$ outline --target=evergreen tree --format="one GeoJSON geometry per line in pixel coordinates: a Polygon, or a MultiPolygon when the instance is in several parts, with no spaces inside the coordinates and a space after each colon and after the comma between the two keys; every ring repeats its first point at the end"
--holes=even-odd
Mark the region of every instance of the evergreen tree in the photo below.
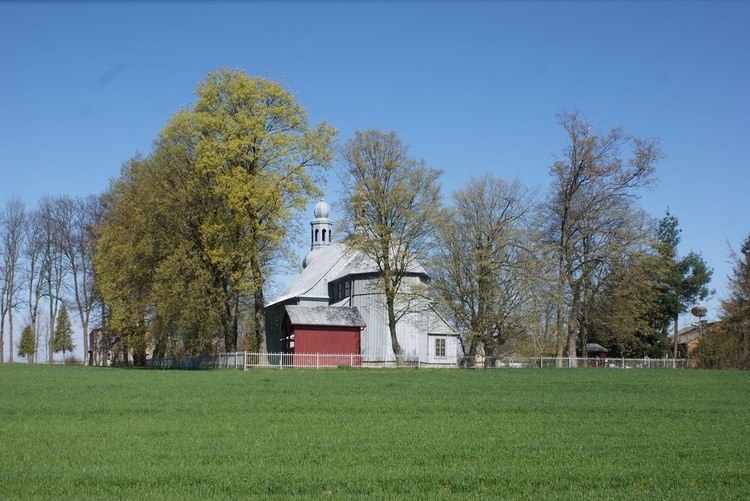
{"type": "Polygon", "coordinates": [[[733,275],[729,279],[729,295],[722,303],[722,319],[706,333],[702,339],[698,349],[698,354],[701,366],[707,368],[733,368],[750,369],[750,234],[741,245],[740,253],[731,252],[730,256],[734,262],[733,275]]]}
{"type": "Polygon", "coordinates": [[[664,337],[671,323],[673,329],[673,344],[674,356],[677,357],[677,336],[679,315],[685,312],[698,301],[704,300],[713,292],[706,286],[710,283],[713,271],[705,262],[700,254],[691,251],[680,259],[676,248],[680,242],[680,231],[678,219],[667,211],[665,217],[660,221],[655,242],[653,246],[656,251],[656,257],[653,267],[657,294],[654,303],[654,307],[650,313],[652,326],[664,337]]]}
{"type": "Polygon", "coordinates": [[[53,343],[53,349],[55,353],[62,352],[63,354],[63,360],[66,351],[72,351],[75,347],[72,340],[72,328],[70,318],[65,304],[63,303],[58,313],[57,322],[55,329],[55,335],[53,343]]]}
{"type": "Polygon", "coordinates": [[[33,364],[36,351],[36,342],[34,333],[30,325],[27,325],[22,332],[19,346],[18,357],[28,357],[29,362],[33,364]]]}

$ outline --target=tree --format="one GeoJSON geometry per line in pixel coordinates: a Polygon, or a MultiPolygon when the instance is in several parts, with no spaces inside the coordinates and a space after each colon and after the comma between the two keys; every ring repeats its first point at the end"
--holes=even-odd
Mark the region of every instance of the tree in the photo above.
{"type": "Polygon", "coordinates": [[[106,209],[98,233],[96,268],[99,286],[111,310],[110,327],[145,346],[145,336],[150,336],[157,356],[167,354],[197,354],[215,350],[220,344],[226,350],[236,350],[242,305],[252,303],[256,342],[260,351],[265,351],[264,293],[269,265],[288,236],[287,229],[295,212],[319,192],[315,185],[318,170],[329,166],[332,161],[332,144],[336,131],[324,123],[311,127],[305,112],[287,89],[275,82],[236,71],[224,70],[211,74],[198,86],[196,107],[178,112],[161,132],[151,154],[147,158],[136,157],[124,166],[120,179],[113,184],[104,200],[106,209]]]}
{"type": "Polygon", "coordinates": [[[698,350],[698,355],[701,367],[717,369],[723,368],[750,369],[750,233],[742,243],[739,254],[730,248],[730,257],[733,262],[732,276],[729,277],[729,294],[722,302],[722,315],[719,322],[707,330],[701,340],[698,350]]]}
{"type": "Polygon", "coordinates": [[[53,349],[55,353],[62,352],[64,360],[66,350],[67,351],[73,351],[75,348],[72,338],[72,332],[73,332],[69,315],[65,303],[63,302],[58,312],[54,338],[53,349]]]}
{"type": "Polygon", "coordinates": [[[642,236],[639,230],[642,212],[633,206],[633,201],[637,196],[637,190],[651,183],[655,165],[663,156],[656,139],[640,139],[624,133],[623,128],[615,128],[604,134],[596,133],[590,124],[576,113],[563,113],[559,119],[569,138],[569,143],[562,156],[553,163],[550,169],[553,180],[551,195],[547,205],[548,233],[550,241],[554,246],[557,269],[556,290],[556,309],[557,354],[561,357],[567,347],[568,356],[576,356],[579,339],[585,357],[586,330],[595,295],[601,290],[602,282],[611,272],[613,259],[624,254],[623,249],[631,244],[637,245],[642,236]]]}
{"type": "Polygon", "coordinates": [[[600,293],[595,297],[590,320],[591,341],[596,342],[608,348],[610,356],[634,358],[650,357],[659,358],[665,355],[669,350],[669,341],[665,334],[653,329],[650,315],[658,294],[653,277],[653,265],[654,257],[646,250],[631,252],[615,267],[605,283],[600,293]]]}
{"type": "Polygon", "coordinates": [[[532,243],[533,239],[529,219],[533,206],[529,192],[517,180],[509,183],[490,175],[470,179],[466,187],[452,193],[452,204],[439,224],[439,245],[434,263],[435,283],[440,303],[447,311],[454,324],[465,335],[462,340],[464,354],[474,358],[479,347],[483,347],[485,355],[490,356],[508,340],[524,335],[528,321],[528,304],[531,299],[537,262],[532,243]]]}
{"type": "Polygon", "coordinates": [[[36,355],[36,343],[35,334],[31,326],[27,325],[22,331],[19,345],[18,356],[21,357],[28,357],[28,362],[33,363],[36,355]]]}
{"type": "Polygon", "coordinates": [[[0,362],[3,362],[4,350],[5,319],[8,318],[9,349],[9,361],[13,363],[13,336],[14,332],[13,313],[18,300],[18,294],[22,283],[20,271],[20,258],[23,240],[23,236],[26,217],[23,203],[17,196],[7,201],[0,223],[0,274],[2,278],[2,284],[0,288],[0,362]]]}
{"type": "Polygon", "coordinates": [[[99,292],[94,280],[94,266],[93,262],[95,243],[95,229],[99,222],[103,209],[100,198],[96,196],[74,198],[61,197],[58,202],[58,225],[60,233],[60,246],[70,273],[69,278],[72,282],[71,286],[76,308],[82,328],[84,353],[88,354],[88,335],[90,328],[91,315],[99,300],[99,292]]]}
{"type": "Polygon", "coordinates": [[[665,217],[659,222],[655,243],[653,245],[656,251],[654,266],[654,278],[658,292],[651,313],[652,326],[663,335],[667,334],[668,326],[673,325],[673,354],[677,359],[677,339],[679,315],[684,313],[697,301],[705,300],[712,292],[707,286],[710,282],[713,272],[700,255],[692,251],[682,258],[678,256],[677,248],[681,239],[678,219],[667,210],[665,217]]]}
{"type": "Polygon", "coordinates": [[[48,292],[46,278],[51,259],[48,242],[42,215],[38,209],[30,213],[27,221],[22,253],[25,266],[25,272],[24,281],[28,292],[26,305],[30,321],[29,326],[35,340],[35,348],[34,357],[40,344],[39,339],[40,333],[37,327],[38,323],[39,308],[42,299],[48,292]]]}
{"type": "Polygon", "coordinates": [[[426,256],[441,212],[439,179],[441,171],[427,167],[425,162],[409,156],[407,147],[394,132],[384,133],[374,129],[356,132],[354,137],[348,140],[343,147],[341,155],[343,162],[342,186],[347,196],[344,205],[351,224],[345,230],[347,243],[375,263],[379,271],[379,281],[385,301],[393,353],[399,363],[403,356],[396,332],[396,325],[400,317],[410,311],[414,291],[405,287],[408,277],[412,275],[418,262],[426,256]]]}
{"type": "Polygon", "coordinates": [[[679,297],[677,290],[682,279],[678,269],[678,256],[677,247],[680,241],[680,230],[678,219],[667,210],[666,215],[659,221],[656,233],[656,237],[652,245],[655,252],[652,268],[653,276],[657,292],[650,314],[652,327],[663,336],[667,336],[669,327],[673,319],[679,315],[680,310],[679,297]]]}

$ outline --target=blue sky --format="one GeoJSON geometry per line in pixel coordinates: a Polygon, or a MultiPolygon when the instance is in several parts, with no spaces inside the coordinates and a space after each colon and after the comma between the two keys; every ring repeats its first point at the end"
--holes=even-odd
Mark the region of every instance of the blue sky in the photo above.
{"type": "MultiPolygon", "coordinates": [[[[660,218],[668,206],[683,230],[680,252],[699,251],[716,272],[713,285],[719,296],[725,291],[728,243],[736,247],[750,231],[750,139],[750,2],[595,2],[311,2],[0,3],[0,203],[17,194],[32,208],[43,194],[85,195],[104,191],[123,163],[138,151],[147,153],[154,138],[173,113],[194,101],[194,88],[209,71],[227,67],[282,81],[297,97],[313,121],[326,120],[339,129],[342,142],[359,129],[396,130],[417,157],[442,170],[445,195],[486,171],[505,178],[517,177],[544,192],[549,182],[548,168],[567,140],[555,117],[560,111],[580,111],[602,130],[621,125],[632,135],[659,137],[668,157],[657,166],[658,185],[642,197],[643,208],[660,218]]],[[[336,217],[335,175],[325,193],[336,217]]]]}

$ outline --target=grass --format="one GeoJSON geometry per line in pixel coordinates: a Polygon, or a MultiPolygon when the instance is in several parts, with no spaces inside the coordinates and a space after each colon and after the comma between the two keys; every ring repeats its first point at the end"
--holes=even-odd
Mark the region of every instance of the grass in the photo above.
{"type": "Polygon", "coordinates": [[[123,498],[178,499],[296,498],[449,499],[482,498],[555,499],[750,499],[750,373],[669,370],[529,369],[487,371],[423,370],[347,370],[161,371],[53,366],[1,365],[0,370],[0,499],[123,498]]]}

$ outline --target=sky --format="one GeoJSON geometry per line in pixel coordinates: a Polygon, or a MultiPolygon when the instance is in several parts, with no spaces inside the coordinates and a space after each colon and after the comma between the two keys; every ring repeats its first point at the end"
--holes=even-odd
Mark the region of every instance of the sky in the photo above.
{"type": "MultiPolygon", "coordinates": [[[[657,219],[668,210],[677,217],[683,234],[679,252],[699,251],[714,271],[715,298],[707,302],[710,318],[715,318],[731,269],[727,256],[750,232],[750,96],[750,1],[511,2],[507,1],[460,2],[283,1],[279,2],[0,2],[0,204],[17,195],[32,209],[43,195],[85,195],[102,193],[119,174],[121,165],[138,152],[145,153],[174,112],[195,102],[194,90],[209,72],[229,67],[282,82],[297,98],[313,122],[325,121],[338,128],[341,143],[363,129],[395,130],[413,155],[444,171],[442,185],[446,198],[470,179],[488,173],[507,179],[517,178],[543,194],[550,184],[549,166],[566,146],[566,135],[556,119],[559,113],[580,111],[601,133],[618,126],[639,137],[658,137],[667,156],[657,165],[657,185],[642,193],[641,206],[657,219]]],[[[337,179],[332,170],[324,193],[336,220],[337,179]]]]}

